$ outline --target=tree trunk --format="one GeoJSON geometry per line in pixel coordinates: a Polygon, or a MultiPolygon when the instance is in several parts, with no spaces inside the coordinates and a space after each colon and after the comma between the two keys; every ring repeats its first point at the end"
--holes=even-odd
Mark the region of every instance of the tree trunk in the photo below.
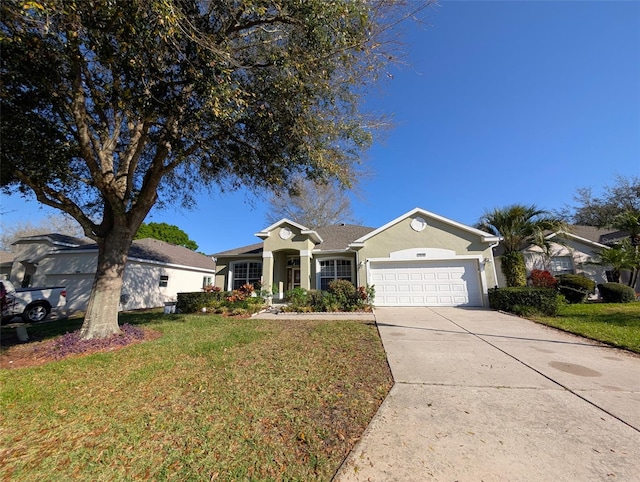
{"type": "Polygon", "coordinates": [[[80,332],[81,338],[86,340],[107,337],[120,332],[118,321],[118,310],[125,267],[133,236],[127,228],[119,227],[114,227],[109,234],[98,242],[99,247],[97,269],[84,321],[80,332]]]}

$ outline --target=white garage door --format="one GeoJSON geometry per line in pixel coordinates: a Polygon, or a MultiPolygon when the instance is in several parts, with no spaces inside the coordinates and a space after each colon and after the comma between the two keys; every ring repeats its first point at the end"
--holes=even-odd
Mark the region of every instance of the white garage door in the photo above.
{"type": "Polygon", "coordinates": [[[377,262],[372,262],[370,269],[370,282],[375,288],[375,306],[482,306],[482,295],[477,260],[442,260],[441,261],[377,262]]]}

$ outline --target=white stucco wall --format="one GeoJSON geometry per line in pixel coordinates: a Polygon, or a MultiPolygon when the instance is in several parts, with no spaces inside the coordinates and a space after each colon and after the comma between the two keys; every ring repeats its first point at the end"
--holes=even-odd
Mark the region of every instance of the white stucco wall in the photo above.
{"type": "MultiPolygon", "coordinates": [[[[582,274],[598,283],[606,282],[606,277],[605,272],[607,267],[589,264],[598,256],[599,249],[585,244],[575,240],[569,239],[565,245],[551,243],[549,254],[551,257],[564,256],[569,256],[572,258],[574,271],[575,274],[582,274]]],[[[549,256],[545,255],[540,247],[532,246],[523,251],[527,275],[528,277],[533,269],[551,271],[549,261],[549,256]]],[[[496,271],[499,287],[506,287],[506,281],[501,269],[501,257],[495,258],[496,266],[496,271]]]]}
{"type": "MultiPolygon", "coordinates": [[[[176,301],[178,292],[199,291],[203,285],[203,277],[207,276],[213,279],[215,275],[214,270],[203,270],[194,268],[174,266],[136,260],[131,260],[126,264],[122,292],[127,300],[120,308],[126,310],[161,307],[168,301],[176,301]],[[167,287],[159,287],[162,274],[168,276],[167,287]]],[[[97,262],[97,253],[93,251],[83,253],[73,252],[59,252],[47,255],[39,259],[32,283],[33,286],[64,286],[67,290],[67,308],[69,312],[82,311],[86,310],[94,279],[97,262]]],[[[43,250],[34,250],[31,245],[28,253],[21,253],[22,259],[32,259],[36,254],[41,256],[48,246],[43,250]]]]}

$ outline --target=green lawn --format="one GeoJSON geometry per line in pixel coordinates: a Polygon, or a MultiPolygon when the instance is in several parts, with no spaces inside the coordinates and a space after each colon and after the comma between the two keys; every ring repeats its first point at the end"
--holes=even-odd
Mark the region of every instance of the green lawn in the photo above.
{"type": "MultiPolygon", "coordinates": [[[[288,322],[222,318],[215,315],[169,315],[143,313],[121,315],[123,321],[161,332],[160,338],[114,351],[49,363],[40,367],[0,370],[0,479],[16,481],[56,481],[68,479],[99,481],[130,480],[329,480],[383,401],[392,383],[384,352],[374,323],[351,321],[288,322]]],[[[29,334],[39,336],[38,330],[48,331],[44,336],[56,335],[54,322],[30,327],[29,334]]],[[[79,321],[60,322],[58,332],[79,326],[79,321]]]]}
{"type": "Polygon", "coordinates": [[[567,305],[563,305],[557,317],[548,317],[539,315],[534,317],[535,321],[570,332],[635,352],[640,354],[640,302],[614,304],[604,303],[590,303],[567,305]]]}

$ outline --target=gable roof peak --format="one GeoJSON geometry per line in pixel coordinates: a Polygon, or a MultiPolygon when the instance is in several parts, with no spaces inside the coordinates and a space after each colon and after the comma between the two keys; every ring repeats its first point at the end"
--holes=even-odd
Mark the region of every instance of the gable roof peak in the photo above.
{"type": "Polygon", "coordinates": [[[483,242],[494,243],[499,242],[502,238],[470,226],[458,222],[431,212],[421,208],[417,207],[398,217],[379,228],[356,240],[353,244],[359,244],[364,242],[368,239],[396,224],[408,218],[418,215],[418,214],[450,225],[479,236],[483,242]]]}
{"type": "Polygon", "coordinates": [[[264,240],[269,237],[272,231],[278,227],[283,225],[288,224],[300,230],[302,235],[307,235],[317,244],[322,243],[322,239],[315,230],[310,229],[307,227],[291,220],[286,218],[284,218],[279,221],[265,228],[261,231],[254,235],[264,240]]]}

